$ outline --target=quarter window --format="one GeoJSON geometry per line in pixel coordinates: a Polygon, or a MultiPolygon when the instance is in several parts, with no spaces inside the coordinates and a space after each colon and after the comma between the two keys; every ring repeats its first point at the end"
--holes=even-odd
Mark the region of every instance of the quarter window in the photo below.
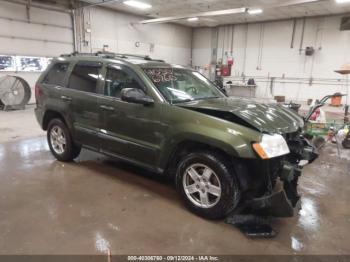
{"type": "Polygon", "coordinates": [[[68,69],[69,63],[56,63],[49,71],[45,77],[43,81],[43,83],[48,84],[60,86],[64,86],[65,77],[68,69]]]}
{"type": "Polygon", "coordinates": [[[121,94],[121,90],[125,88],[134,88],[143,89],[134,77],[120,68],[121,69],[115,68],[107,68],[107,72],[106,74],[104,94],[107,96],[116,97],[116,98],[120,98],[121,94]]]}
{"type": "Polygon", "coordinates": [[[77,64],[74,68],[69,80],[69,88],[81,91],[93,93],[96,93],[97,83],[99,77],[99,73],[100,67],[91,65],[81,65],[77,64]]]}

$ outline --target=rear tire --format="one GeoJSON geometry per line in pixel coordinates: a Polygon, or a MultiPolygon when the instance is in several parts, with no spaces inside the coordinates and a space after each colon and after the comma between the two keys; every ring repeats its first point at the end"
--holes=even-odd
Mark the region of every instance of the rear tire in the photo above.
{"type": "Polygon", "coordinates": [[[222,154],[214,152],[205,151],[192,153],[183,157],[178,166],[176,174],[176,186],[185,204],[191,211],[200,216],[209,219],[220,219],[225,217],[237,207],[240,199],[240,191],[232,163],[225,158],[222,154]]]}
{"type": "Polygon", "coordinates": [[[47,139],[51,152],[57,160],[64,162],[69,162],[79,156],[81,149],[81,147],[74,144],[70,133],[65,123],[61,119],[57,119],[57,118],[50,121],[48,126],[47,133],[47,139]]]}

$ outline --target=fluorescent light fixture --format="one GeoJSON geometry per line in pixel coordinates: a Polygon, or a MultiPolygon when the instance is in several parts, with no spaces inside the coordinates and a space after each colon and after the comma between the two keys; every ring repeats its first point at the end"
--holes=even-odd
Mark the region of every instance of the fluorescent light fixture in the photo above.
{"type": "Polygon", "coordinates": [[[188,18],[187,21],[192,22],[198,21],[200,19],[197,17],[190,17],[192,18],[188,18]]]}
{"type": "Polygon", "coordinates": [[[350,3],[350,0],[335,0],[336,3],[341,4],[346,3],[350,3]]]}
{"type": "Polygon", "coordinates": [[[151,19],[140,21],[141,24],[148,24],[165,23],[175,21],[183,20],[185,19],[197,17],[197,18],[206,17],[218,16],[236,14],[242,13],[246,13],[246,8],[237,8],[235,9],[229,9],[213,11],[203,12],[199,13],[195,13],[184,15],[175,16],[169,17],[164,17],[153,19],[151,19]]]}
{"type": "Polygon", "coordinates": [[[148,9],[152,7],[152,5],[142,2],[134,0],[128,0],[123,2],[124,4],[135,8],[142,9],[148,9]]]}
{"type": "Polygon", "coordinates": [[[251,15],[259,14],[263,13],[263,10],[261,9],[248,9],[248,11],[247,12],[251,15]]]}

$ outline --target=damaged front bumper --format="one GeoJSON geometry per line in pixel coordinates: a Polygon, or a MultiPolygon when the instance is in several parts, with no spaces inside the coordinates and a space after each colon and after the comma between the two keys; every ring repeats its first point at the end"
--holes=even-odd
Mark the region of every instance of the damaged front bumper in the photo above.
{"type": "Polygon", "coordinates": [[[299,212],[300,208],[300,199],[293,205],[289,198],[287,197],[286,192],[282,189],[281,191],[275,192],[270,195],[265,196],[258,198],[253,199],[246,204],[253,210],[257,212],[261,215],[264,215],[278,217],[292,217],[299,212]]]}
{"type": "Polygon", "coordinates": [[[281,167],[278,169],[275,184],[269,181],[267,193],[260,197],[251,199],[246,201],[246,206],[258,214],[279,217],[291,217],[298,213],[301,207],[300,200],[300,196],[297,189],[298,185],[298,180],[302,173],[303,167],[313,162],[318,156],[316,149],[306,141],[303,141],[303,145],[302,150],[299,150],[298,154],[292,152],[290,156],[281,161],[281,167]]]}

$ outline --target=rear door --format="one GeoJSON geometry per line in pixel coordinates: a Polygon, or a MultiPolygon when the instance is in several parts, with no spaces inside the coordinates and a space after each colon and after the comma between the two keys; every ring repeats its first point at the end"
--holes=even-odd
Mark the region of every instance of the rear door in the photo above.
{"type": "Polygon", "coordinates": [[[65,102],[69,111],[66,114],[70,116],[70,120],[73,124],[73,134],[74,140],[84,145],[95,149],[99,149],[99,140],[97,135],[99,127],[99,114],[97,104],[98,90],[100,83],[100,71],[103,63],[86,61],[82,61],[74,64],[69,78],[67,88],[63,88],[61,94],[61,100],[65,102]]]}

